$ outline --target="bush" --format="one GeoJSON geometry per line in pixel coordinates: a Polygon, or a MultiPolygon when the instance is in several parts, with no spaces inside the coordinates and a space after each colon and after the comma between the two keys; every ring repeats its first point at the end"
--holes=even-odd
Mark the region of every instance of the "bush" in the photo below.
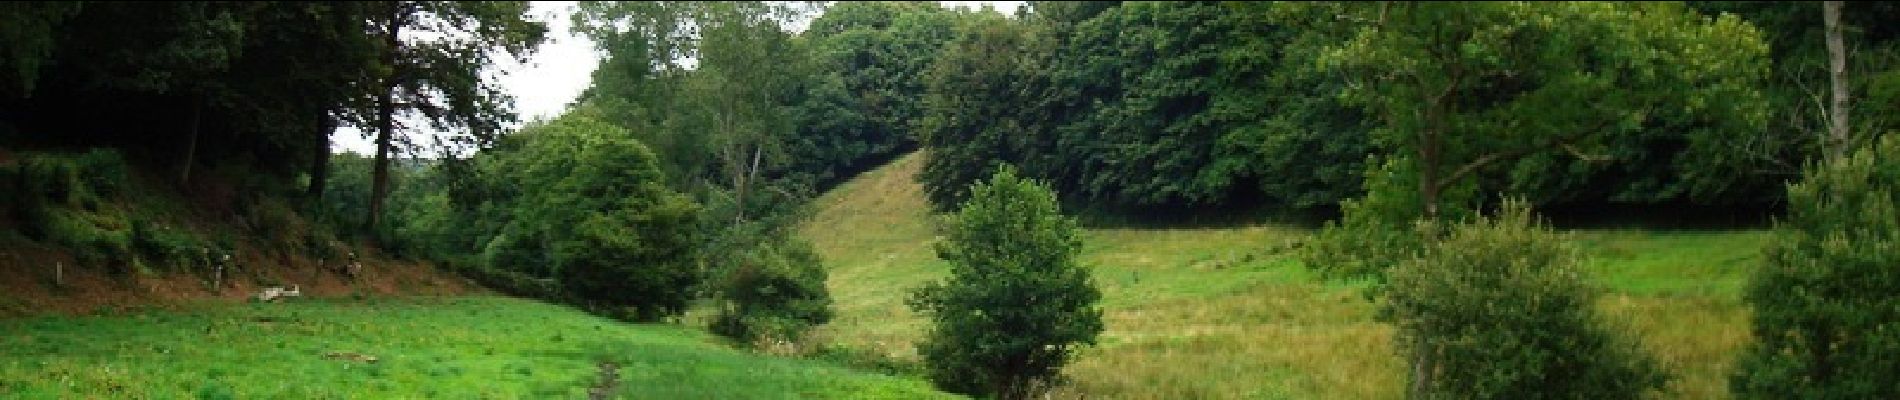
{"type": "Polygon", "coordinates": [[[830,307],[832,302],[825,284],[826,272],[818,256],[807,243],[786,238],[779,243],[760,243],[732,258],[716,290],[722,303],[719,312],[710,327],[713,332],[748,343],[754,343],[761,339],[777,339],[796,342],[811,327],[828,322],[833,315],[830,307]]]}
{"type": "Polygon", "coordinates": [[[1637,342],[1610,328],[1592,311],[1597,292],[1584,284],[1578,253],[1547,228],[1534,226],[1525,206],[1508,202],[1498,216],[1451,227],[1446,238],[1430,246],[1420,257],[1401,263],[1389,272],[1384,316],[1397,323],[1400,346],[1411,357],[1414,389],[1425,398],[1480,399],[1635,399],[1648,389],[1660,388],[1666,378],[1637,342]]]}
{"type": "Polygon", "coordinates": [[[1900,334],[1900,258],[1900,147],[1900,136],[1890,135],[1874,147],[1860,150],[1845,158],[1810,166],[1801,182],[1788,186],[1789,210],[1766,250],[1766,264],[1755,271],[1744,298],[1754,307],[1753,332],[1757,341],[1742,356],[1732,387],[1740,398],[1900,398],[1900,334]]]}
{"type": "Polygon", "coordinates": [[[697,207],[683,196],[669,192],[648,200],[647,207],[598,214],[573,228],[573,235],[557,239],[552,246],[553,260],[563,287],[585,304],[615,312],[626,311],[627,316],[638,321],[654,321],[683,312],[692,295],[692,289],[701,279],[692,262],[692,250],[697,244],[697,207]]]}
{"type": "Polygon", "coordinates": [[[909,304],[934,323],[920,350],[928,365],[930,379],[948,391],[1010,399],[1026,398],[1052,385],[1078,345],[1093,344],[1103,327],[1098,306],[1100,295],[1088,272],[1075,258],[1081,247],[1075,219],[1060,214],[1054,193],[1045,185],[1017,177],[1013,171],[1004,168],[984,183],[971,186],[970,199],[947,221],[945,240],[937,245],[938,256],[950,263],[951,278],[918,288],[909,304]]]}
{"type": "Polygon", "coordinates": [[[191,235],[143,220],[133,220],[131,227],[131,247],[136,250],[139,257],[149,264],[154,264],[173,270],[194,265],[205,244],[191,235]]]}

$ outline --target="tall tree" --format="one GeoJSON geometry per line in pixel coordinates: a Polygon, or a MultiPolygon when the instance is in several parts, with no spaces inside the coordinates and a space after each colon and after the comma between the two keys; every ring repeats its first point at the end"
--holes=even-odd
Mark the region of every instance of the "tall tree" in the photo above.
{"type": "Polygon", "coordinates": [[[1731,386],[1739,399],[1824,399],[1893,398],[1900,395],[1900,383],[1891,378],[1900,372],[1900,364],[1892,361],[1900,355],[1900,298],[1893,294],[1900,289],[1900,258],[1900,137],[1889,136],[1840,157],[1829,157],[1809,164],[1802,180],[1788,186],[1788,215],[1777,223],[1773,240],[1767,242],[1762,263],[1752,272],[1744,296],[1753,309],[1751,330],[1755,340],[1739,358],[1731,386]]]}
{"type": "Polygon", "coordinates": [[[1823,16],[1825,27],[1826,44],[1829,55],[1828,67],[1830,80],[1831,104],[1829,111],[1829,154],[1832,158],[1845,155],[1849,142],[1849,99],[1847,69],[1847,52],[1842,35],[1841,16],[1842,1],[1823,1],[1823,16]]]}
{"type": "MultiPolygon", "coordinates": [[[[1351,76],[1356,89],[1347,94],[1381,119],[1375,140],[1387,152],[1383,163],[1368,176],[1366,198],[1346,204],[1346,218],[1323,231],[1313,261],[1324,268],[1351,268],[1341,273],[1378,275],[1442,238],[1444,222],[1471,215],[1482,191],[1478,177],[1503,165],[1518,171],[1539,169],[1530,156],[1555,153],[1596,162],[1615,162],[1603,155],[1613,138],[1662,126],[1673,117],[1694,121],[1718,116],[1751,126],[1761,121],[1760,96],[1754,90],[1766,46],[1752,27],[1732,16],[1709,21],[1677,4],[1473,2],[1455,3],[1387,3],[1293,6],[1286,11],[1350,25],[1346,36],[1318,60],[1351,76]],[[1408,232],[1415,221],[1425,229],[1408,232]]],[[[1436,384],[1430,381],[1436,368],[1430,352],[1415,352],[1410,361],[1415,372],[1410,393],[1422,399],[1436,384]]],[[[1684,138],[1690,148],[1719,146],[1725,137],[1712,134],[1684,138]]]]}
{"type": "Polygon", "coordinates": [[[736,223],[753,219],[771,172],[789,163],[785,145],[793,130],[793,108],[809,70],[804,46],[783,29],[784,24],[812,10],[799,4],[752,2],[581,2],[575,30],[594,39],[608,55],[612,69],[597,72],[603,79],[591,91],[589,100],[605,106],[633,107],[635,111],[609,110],[633,118],[619,123],[646,132],[671,160],[682,183],[714,192],[710,203],[736,223]]]}
{"type": "Polygon", "coordinates": [[[546,29],[543,23],[526,18],[527,3],[522,1],[483,2],[467,1],[396,1],[379,3],[369,27],[378,39],[379,69],[375,119],[376,148],[371,197],[365,222],[370,228],[378,227],[389,188],[389,159],[398,146],[410,147],[417,144],[398,130],[418,127],[402,126],[397,120],[399,113],[421,116],[438,134],[427,137],[438,147],[485,145],[498,135],[503,124],[513,119],[508,95],[483,77],[484,68],[492,64],[494,53],[522,61],[542,42],[546,29]],[[452,130],[464,130],[460,133],[446,133],[452,130]]]}
{"type": "MultiPolygon", "coordinates": [[[[1379,142],[1388,148],[1419,197],[1414,214],[1431,220],[1471,199],[1445,199],[1445,194],[1473,181],[1479,174],[1507,165],[1521,170],[1531,166],[1515,163],[1534,155],[1563,154],[1594,162],[1618,162],[1605,154],[1609,138],[1666,127],[1668,121],[1733,121],[1737,128],[1684,138],[1691,150],[1720,146],[1727,131],[1751,132],[1762,119],[1759,93],[1754,90],[1766,48],[1754,28],[1732,16],[1706,21],[1677,4],[1542,3],[1499,3],[1386,3],[1346,5],[1344,22],[1359,26],[1320,61],[1353,74],[1356,84],[1351,96],[1381,118],[1384,126],[1379,142]]],[[[1717,167],[1690,165],[1680,172],[1691,179],[1710,172],[1693,169],[1717,167]]]]}

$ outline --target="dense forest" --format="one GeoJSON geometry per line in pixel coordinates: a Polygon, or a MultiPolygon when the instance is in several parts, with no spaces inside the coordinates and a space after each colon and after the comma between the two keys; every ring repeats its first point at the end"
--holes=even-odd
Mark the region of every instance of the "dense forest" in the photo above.
{"type": "MultiPolygon", "coordinates": [[[[1736,393],[1778,397],[1900,395],[1890,383],[1855,385],[1892,374],[1877,355],[1893,356],[1893,299],[1855,295],[1893,288],[1894,271],[1829,272],[1867,287],[1831,283],[1823,273],[1798,268],[1840,262],[1840,265],[1892,265],[1895,138],[1900,127],[1900,6],[1884,2],[1029,2],[1014,14],[946,8],[934,2],[580,2],[568,17],[601,57],[590,86],[560,116],[523,122],[489,71],[501,60],[525,60],[551,34],[527,2],[11,2],[0,5],[0,226],[25,240],[67,248],[86,266],[127,272],[191,268],[201,251],[245,241],[184,220],[150,216],[171,208],[127,205],[148,191],[233,217],[277,250],[333,258],[359,244],[397,258],[429,262],[496,290],[555,301],[634,321],[672,321],[696,307],[710,307],[709,330],[747,342],[798,337],[835,317],[825,261],[795,229],[811,216],[814,198],[864,172],[916,151],[924,157],[917,180],[954,241],[937,250],[956,266],[957,279],[1087,287],[1074,275],[1075,227],[1056,208],[1103,218],[1250,220],[1257,215],[1322,215],[1329,221],[1301,246],[1301,261],[1330,280],[1369,281],[1399,328],[1417,397],[1520,397],[1563,390],[1581,397],[1613,397],[1659,387],[1664,378],[1613,333],[1592,324],[1585,288],[1565,279],[1576,265],[1527,209],[1588,221],[1596,210],[1712,210],[1726,219],[1765,222],[1764,209],[1794,238],[1770,251],[1771,264],[1786,266],[1751,282],[1749,299],[1764,310],[1736,393]],[[1591,373],[1565,385],[1484,373],[1483,365],[1548,368],[1449,338],[1474,328],[1448,323],[1519,313],[1545,319],[1500,324],[1547,335],[1472,336],[1535,347],[1540,339],[1571,355],[1552,361],[1591,373]],[[377,149],[371,154],[331,153],[341,127],[364,132],[377,149]],[[1020,262],[1058,266],[1008,277],[981,275],[982,266],[1020,262]],[[995,236],[1051,245],[993,255],[995,236]],[[1467,310],[1469,303],[1525,301],[1524,309],[1467,310]],[[1841,355],[1804,365],[1789,349],[1841,355]]],[[[958,319],[958,302],[1003,301],[956,285],[928,287],[919,307],[945,324],[927,353],[931,378],[950,391],[1017,398],[1031,395],[1071,355],[1039,353],[1000,376],[938,368],[946,362],[994,366],[957,348],[996,348],[952,331],[981,329],[981,321],[958,319]]],[[[1060,344],[1093,342],[1101,313],[1061,314],[1060,344]]],[[[1102,294],[1088,288],[1046,297],[1087,309],[1102,294]]]]}

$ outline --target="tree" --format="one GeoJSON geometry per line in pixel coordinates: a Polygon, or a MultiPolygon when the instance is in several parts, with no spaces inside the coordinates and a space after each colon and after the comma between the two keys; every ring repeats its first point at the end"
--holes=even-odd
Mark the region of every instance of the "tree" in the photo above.
{"type": "Polygon", "coordinates": [[[1507,202],[1499,215],[1452,227],[1444,240],[1434,243],[1422,256],[1402,263],[1391,272],[1388,296],[1381,311],[1397,325],[1400,346],[1417,361],[1410,373],[1414,386],[1410,398],[1491,399],[1640,399],[1647,390],[1660,389],[1665,379],[1657,364],[1630,335],[1609,329],[1593,310],[1598,291],[1586,285],[1578,253],[1548,228],[1535,226],[1524,204],[1507,202]]]}
{"type": "Polygon", "coordinates": [[[1707,20],[1674,3],[1398,3],[1283,6],[1283,19],[1321,19],[1308,23],[1345,35],[1321,53],[1319,64],[1349,76],[1349,99],[1380,119],[1372,141],[1382,150],[1369,166],[1365,198],[1342,205],[1344,218],[1321,233],[1321,241],[1339,241],[1314,247],[1308,264],[1353,275],[1376,274],[1443,233],[1427,229],[1419,240],[1391,237],[1392,232],[1407,231],[1417,220],[1446,221],[1468,216],[1479,203],[1505,192],[1556,201],[1588,189],[1610,199],[1657,201],[1696,195],[1717,197],[1753,183],[1753,159],[1737,155],[1760,131],[1766,114],[1758,86],[1765,46],[1756,30],[1732,15],[1707,20]],[[1619,177],[1623,186],[1590,188],[1590,182],[1619,177]]]}
{"type": "Polygon", "coordinates": [[[534,253],[545,254],[553,273],[568,291],[584,303],[612,310],[630,309],[631,317],[642,320],[654,320],[683,311],[701,274],[692,262],[697,257],[699,207],[683,195],[668,189],[654,154],[621,129],[588,116],[569,114],[528,135],[542,135],[527,142],[520,154],[522,198],[514,200],[510,215],[515,235],[542,239],[521,243],[534,253]]]}
{"type": "Polygon", "coordinates": [[[1511,176],[1537,176],[1551,161],[1536,156],[1559,153],[1599,164],[1619,161],[1605,156],[1612,139],[1675,125],[1733,124],[1731,129],[1702,129],[1678,142],[1690,149],[1677,157],[1678,171],[1693,186],[1721,187],[1716,183],[1693,182],[1724,166],[1695,156],[1732,149],[1722,132],[1754,133],[1765,115],[1754,86],[1766,47],[1752,27],[1731,16],[1707,21],[1676,4],[1557,3],[1383,3],[1349,5],[1342,16],[1357,28],[1319,60],[1354,76],[1353,98],[1383,120],[1378,141],[1407,173],[1416,174],[1417,216],[1430,219],[1474,199],[1445,198],[1445,194],[1491,168],[1512,167],[1511,176]]]}
{"type": "Polygon", "coordinates": [[[822,189],[916,146],[915,128],[922,118],[926,90],[925,76],[945,45],[953,38],[959,15],[931,2],[841,2],[825,10],[804,34],[816,65],[805,86],[806,93],[797,116],[801,117],[791,148],[794,172],[809,174],[822,189]]]}
{"type": "Polygon", "coordinates": [[[1832,102],[1829,108],[1829,156],[1838,157],[1845,154],[1848,145],[1849,119],[1850,115],[1847,71],[1846,50],[1841,29],[1840,17],[1842,5],[1840,1],[1824,1],[1823,6],[1823,16],[1826,32],[1826,45],[1829,55],[1829,63],[1830,89],[1832,102]]]}
{"type": "Polygon", "coordinates": [[[620,107],[624,110],[608,110],[616,121],[663,149],[682,189],[700,193],[708,205],[737,224],[760,217],[762,212],[784,206],[783,202],[763,201],[799,191],[772,175],[790,163],[786,149],[797,118],[794,112],[810,69],[805,45],[795,40],[781,25],[810,11],[795,4],[756,2],[581,2],[575,30],[593,38],[609,56],[611,68],[596,72],[602,79],[589,95],[601,108],[620,107]],[[697,64],[690,69],[682,63],[689,57],[697,64]]]}
{"type": "Polygon", "coordinates": [[[1900,365],[1891,361],[1900,356],[1900,299],[1893,295],[1900,287],[1900,242],[1900,138],[1890,137],[1845,156],[1811,164],[1802,180],[1788,187],[1789,210],[1766,250],[1766,262],[1751,276],[1744,297],[1754,308],[1753,331],[1756,341],[1742,356],[1731,386],[1740,398],[1892,398],[1900,395],[1900,385],[1890,378],[1900,374],[1900,365]]]}
{"type": "Polygon", "coordinates": [[[1009,161],[1031,159],[1030,151],[1040,151],[1040,147],[1028,145],[1037,136],[1014,114],[1026,110],[1047,111],[1039,106],[1025,106],[1055,100],[1045,97],[1038,99],[1024,86],[1043,85],[1032,66],[1034,50],[1029,47],[1034,37],[1028,28],[993,13],[976,15],[964,21],[955,40],[948,44],[926,77],[925,113],[919,127],[919,140],[929,151],[918,178],[932,205],[940,209],[949,209],[967,198],[970,185],[987,176],[1009,161]]]}
{"type": "Polygon", "coordinates": [[[396,119],[399,113],[413,113],[422,117],[439,133],[464,128],[467,132],[431,138],[436,146],[484,146],[499,134],[501,125],[515,117],[508,110],[508,96],[481,75],[492,60],[490,50],[523,61],[543,39],[545,24],[526,19],[526,1],[485,2],[465,1],[395,1],[378,3],[369,27],[380,43],[374,120],[377,150],[372,180],[373,186],[365,223],[373,228],[379,225],[384,202],[389,192],[389,158],[398,146],[414,146],[414,142],[397,132],[401,127],[396,119]],[[405,32],[430,32],[432,37],[409,37],[405,32]]]}
{"type": "Polygon", "coordinates": [[[730,250],[739,253],[720,263],[726,271],[716,271],[715,291],[720,304],[718,313],[709,327],[713,332],[751,344],[758,344],[762,340],[781,340],[796,343],[810,327],[828,322],[833,317],[832,300],[826,286],[826,270],[819,257],[809,244],[796,239],[788,232],[761,232],[755,235],[728,235],[738,243],[730,250]]]}
{"type": "Polygon", "coordinates": [[[50,57],[57,42],[57,32],[64,21],[80,11],[82,3],[74,2],[10,2],[0,5],[0,44],[0,68],[0,95],[9,97],[22,96],[32,92],[40,74],[40,70],[50,57]]]}
{"type": "Polygon", "coordinates": [[[1043,184],[1017,177],[1013,171],[1004,168],[985,182],[971,186],[969,200],[947,221],[944,240],[937,245],[938,256],[950,263],[950,278],[915,290],[910,307],[928,315],[934,325],[919,349],[929,365],[931,379],[946,390],[1009,399],[1024,399],[1051,385],[1078,345],[1093,344],[1103,327],[1098,302],[1101,296],[1091,280],[1089,271],[1075,260],[1081,246],[1074,219],[1060,214],[1054,193],[1043,184]]]}

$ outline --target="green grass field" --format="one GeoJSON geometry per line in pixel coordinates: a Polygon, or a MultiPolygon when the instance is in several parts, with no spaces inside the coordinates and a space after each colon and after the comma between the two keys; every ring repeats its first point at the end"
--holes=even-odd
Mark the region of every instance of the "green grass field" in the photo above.
{"type": "MultiPolygon", "coordinates": [[[[1257,225],[1233,228],[1181,229],[1088,229],[1082,258],[1103,290],[1106,328],[1099,346],[1087,349],[1066,371],[1073,380],[1056,394],[1061,397],[1168,398],[1291,398],[1354,399],[1402,397],[1403,365],[1391,346],[1392,328],[1373,319],[1374,307],[1357,284],[1320,281],[1287,248],[1311,235],[1311,230],[1289,226],[1257,225]]],[[[1595,280],[1609,291],[1599,306],[1608,318],[1637,332],[1676,377],[1663,395],[1670,398],[1727,398],[1726,379],[1734,355],[1748,341],[1746,308],[1740,303],[1739,287],[1767,237],[1764,231],[1686,231],[1594,230],[1570,232],[1590,258],[1595,280]]],[[[908,290],[945,275],[945,266],[932,255],[933,224],[914,176],[923,160],[915,153],[850,181],[819,200],[814,218],[802,229],[831,266],[830,286],[837,301],[839,317],[819,331],[819,338],[905,360],[917,359],[913,345],[925,331],[924,322],[902,304],[908,290]]]]}
{"type": "Polygon", "coordinates": [[[584,398],[602,381],[601,363],[616,365],[615,398],[945,398],[922,381],[861,372],[815,361],[761,356],[724,346],[703,331],[670,325],[624,324],[555,305],[504,297],[426,298],[294,301],[274,304],[217,305],[111,316],[0,319],[0,398],[584,398]],[[334,352],[374,356],[377,361],[326,357],[334,352]]]}

